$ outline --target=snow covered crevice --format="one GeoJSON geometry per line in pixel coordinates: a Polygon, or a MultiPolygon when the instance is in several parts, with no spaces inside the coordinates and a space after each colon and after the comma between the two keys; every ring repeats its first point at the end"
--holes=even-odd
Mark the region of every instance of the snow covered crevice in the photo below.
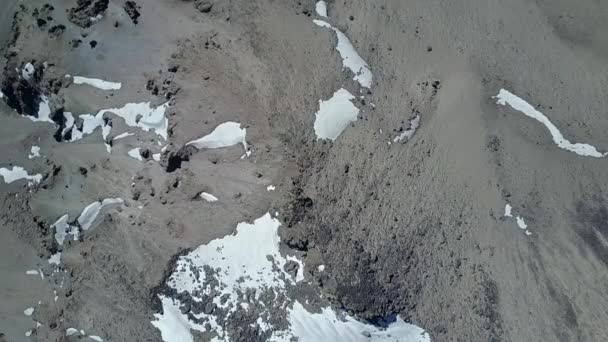
{"type": "Polygon", "coordinates": [[[373,76],[368,65],[358,53],[348,38],[345,34],[328,23],[322,20],[314,19],[313,22],[318,26],[332,29],[336,33],[338,42],[337,41],[336,49],[339,53],[342,59],[343,68],[347,68],[353,72],[354,74],[353,80],[357,81],[360,85],[362,87],[370,89],[371,88],[373,76]]]}
{"type": "Polygon", "coordinates": [[[572,143],[564,137],[557,127],[542,113],[534,108],[534,107],[521,98],[504,89],[500,89],[499,93],[494,98],[498,101],[496,103],[504,106],[509,105],[514,109],[521,112],[525,115],[538,121],[544,125],[549,131],[555,144],[561,148],[575,153],[579,155],[600,158],[605,157],[608,153],[601,153],[592,145],[581,143],[572,143]]]}
{"type": "Polygon", "coordinates": [[[304,281],[303,264],[295,257],[283,257],[279,250],[280,239],[277,233],[281,223],[268,213],[251,223],[238,223],[235,234],[214,240],[179,258],[159,297],[163,310],[156,314],[152,324],[159,329],[165,342],[190,342],[194,340],[190,330],[213,333],[217,336],[211,341],[226,341],[237,340],[232,336],[234,325],[240,326],[239,330],[248,329],[248,336],[261,336],[268,341],[291,341],[295,338],[302,342],[333,341],[342,342],[369,341],[430,342],[430,337],[420,328],[406,323],[399,318],[386,328],[380,328],[337,313],[330,307],[323,308],[321,313],[311,313],[297,300],[293,298],[293,292],[288,290],[304,281]]]}
{"type": "Polygon", "coordinates": [[[317,139],[329,139],[334,141],[350,123],[356,121],[359,110],[352,102],[355,98],[352,94],[345,89],[341,88],[333,94],[331,98],[325,101],[319,100],[319,111],[315,115],[314,129],[317,139]]]}

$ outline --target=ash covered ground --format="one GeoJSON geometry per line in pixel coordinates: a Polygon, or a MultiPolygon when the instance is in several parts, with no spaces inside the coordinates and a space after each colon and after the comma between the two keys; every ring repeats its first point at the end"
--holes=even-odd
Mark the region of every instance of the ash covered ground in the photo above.
{"type": "Polygon", "coordinates": [[[608,63],[608,4],[592,1],[391,1],[91,0],[27,1],[7,0],[0,9],[0,201],[0,341],[440,341],[607,341],[608,223],[607,191],[608,63]]]}

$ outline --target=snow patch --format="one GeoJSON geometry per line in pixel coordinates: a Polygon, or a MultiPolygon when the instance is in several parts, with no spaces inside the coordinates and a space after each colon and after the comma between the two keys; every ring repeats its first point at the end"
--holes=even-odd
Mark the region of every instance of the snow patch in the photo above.
{"type": "Polygon", "coordinates": [[[504,216],[507,217],[512,217],[512,209],[511,205],[507,204],[505,205],[505,209],[504,216]]]}
{"type": "Polygon", "coordinates": [[[270,186],[267,186],[267,191],[273,191],[277,188],[276,187],[272,185],[268,185],[270,186]]]}
{"type": "Polygon", "coordinates": [[[26,316],[31,316],[33,313],[35,309],[32,307],[30,307],[28,308],[23,311],[26,316]]]}
{"type": "Polygon", "coordinates": [[[12,170],[5,168],[0,168],[0,174],[4,179],[5,183],[9,184],[20,179],[24,179],[28,181],[28,185],[35,184],[39,183],[42,179],[42,174],[29,175],[26,170],[22,167],[17,166],[13,166],[12,170]]]}
{"type": "Polygon", "coordinates": [[[355,97],[345,89],[341,88],[335,92],[331,98],[325,101],[319,100],[319,111],[315,115],[314,129],[317,139],[329,139],[334,141],[350,123],[356,121],[359,109],[351,102],[355,97]]]}
{"type": "Polygon", "coordinates": [[[317,1],[315,9],[317,14],[322,17],[327,17],[327,5],[325,1],[317,1]]]}
{"type": "Polygon", "coordinates": [[[199,149],[211,149],[227,147],[242,143],[247,152],[248,148],[246,140],[246,128],[241,128],[241,124],[236,122],[226,122],[219,125],[209,134],[196,140],[188,142],[186,145],[191,145],[199,149]]]}
{"type": "Polygon", "coordinates": [[[322,309],[322,313],[311,313],[306,310],[297,300],[289,311],[290,330],[293,336],[298,338],[298,341],[303,342],[331,341],[342,342],[378,342],[382,341],[401,342],[431,342],[430,336],[422,329],[414,325],[406,323],[398,316],[394,322],[384,329],[357,321],[352,317],[348,316],[343,320],[339,319],[334,310],[328,307],[322,309]]]}
{"type": "Polygon", "coordinates": [[[30,63],[27,63],[22,69],[21,73],[21,77],[26,80],[30,80],[33,75],[35,71],[35,70],[34,66],[30,63]]]}
{"type": "Polygon", "coordinates": [[[514,109],[521,112],[527,116],[536,120],[543,124],[549,131],[555,144],[561,148],[575,153],[582,156],[587,156],[600,158],[608,155],[608,153],[600,153],[595,147],[588,144],[578,143],[572,143],[566,139],[555,125],[542,113],[538,111],[531,105],[524,100],[504,89],[500,89],[499,93],[493,98],[497,98],[497,104],[505,106],[508,104],[514,109]]]}
{"type": "Polygon", "coordinates": [[[121,82],[112,82],[94,78],[90,78],[78,76],[73,76],[73,84],[84,84],[89,85],[102,90],[117,90],[121,89],[121,82]]]}
{"type": "Polygon", "coordinates": [[[156,154],[152,154],[152,156],[153,160],[159,162],[161,159],[161,153],[154,153],[156,154]]]}
{"type": "Polygon", "coordinates": [[[131,157],[140,161],[144,161],[144,160],[140,153],[140,148],[135,148],[128,151],[128,155],[131,157]]]}
{"type": "Polygon", "coordinates": [[[312,21],[318,26],[332,29],[336,33],[338,42],[337,43],[336,49],[339,53],[342,59],[343,68],[349,68],[354,74],[353,80],[357,81],[362,87],[371,88],[373,76],[368,65],[357,52],[353,45],[345,34],[324,21],[316,19],[312,21]]]}
{"type": "Polygon", "coordinates": [[[410,140],[413,136],[418,128],[420,123],[420,115],[415,115],[417,116],[410,120],[410,128],[409,128],[405,130],[398,136],[394,138],[393,142],[398,143],[396,142],[401,142],[404,138],[406,142],[410,140]]]}
{"type": "Polygon", "coordinates": [[[516,220],[517,224],[519,228],[523,229],[527,229],[527,225],[522,217],[518,216],[517,215],[516,220]]]}
{"type": "Polygon", "coordinates": [[[39,152],[40,152],[40,147],[36,146],[32,146],[30,150],[30,154],[28,155],[28,159],[32,159],[41,156],[39,152]]]}
{"type": "Polygon", "coordinates": [[[61,257],[62,253],[60,252],[58,252],[54,254],[48,259],[48,262],[49,264],[60,265],[61,261],[61,257]]]}
{"type": "Polygon", "coordinates": [[[122,133],[114,137],[113,140],[116,140],[124,138],[130,136],[134,135],[134,133],[127,132],[123,132],[125,133],[122,133]]]}
{"type": "Polygon", "coordinates": [[[84,208],[77,221],[81,228],[85,231],[89,229],[103,207],[113,204],[120,204],[124,202],[121,198],[108,198],[101,201],[94,202],[84,208]]]}
{"type": "Polygon", "coordinates": [[[208,202],[214,202],[218,201],[218,198],[211,194],[206,192],[202,192],[200,195],[200,197],[208,202]]]}

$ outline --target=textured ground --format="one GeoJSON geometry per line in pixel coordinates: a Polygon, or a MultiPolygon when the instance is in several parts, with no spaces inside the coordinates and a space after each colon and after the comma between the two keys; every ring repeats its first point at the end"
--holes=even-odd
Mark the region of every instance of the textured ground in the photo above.
{"type": "MultiPolygon", "coordinates": [[[[29,121],[0,100],[0,167],[18,165],[45,177],[39,186],[28,187],[22,182],[0,185],[2,204],[0,238],[0,331],[7,341],[64,341],[66,328],[74,327],[110,341],[160,341],[160,333],[149,323],[159,308],[154,289],[161,284],[175,254],[231,233],[238,222],[251,220],[276,209],[285,225],[280,234],[289,247],[302,253],[308,277],[335,306],[375,322],[396,313],[428,331],[433,341],[607,341],[608,208],[606,159],[585,157],[557,148],[543,125],[492,99],[502,87],[518,95],[544,113],[570,141],[588,143],[607,151],[608,69],[608,5],[593,1],[379,1],[329,2],[329,22],[344,32],[374,72],[373,89],[355,104],[361,109],[360,117],[333,142],[317,141],[312,127],[319,99],[328,99],[339,85],[358,95],[358,87],[334,51],[335,35],[312,24],[315,1],[214,1],[210,12],[200,12],[201,1],[154,0],[127,6],[121,1],[110,0],[100,22],[82,24],[99,9],[76,9],[76,0],[58,0],[51,11],[42,1],[8,1],[0,10],[2,84],[27,61],[49,62],[40,85],[54,109],[85,113],[145,100],[157,105],[170,99],[168,147],[160,162],[138,162],[126,154],[133,147],[160,149],[149,131],[116,141],[108,155],[99,133],[74,143],[56,142],[52,125],[29,121]],[[50,225],[65,212],[74,218],[89,202],[110,197],[123,197],[126,204],[105,210],[94,229],[64,247],[63,271],[53,273],[46,259],[57,250],[50,225]],[[241,160],[242,146],[194,152],[183,145],[231,119],[247,126],[247,141],[254,146],[252,156],[241,160]],[[66,73],[123,82],[121,90],[105,91],[71,85],[63,78],[66,73]],[[390,143],[415,115],[420,115],[420,128],[408,143],[390,143]],[[507,203],[525,220],[532,235],[527,236],[511,218],[502,217],[507,203]],[[203,190],[221,198],[217,204],[194,199],[203,190]],[[28,159],[31,145],[41,146],[41,158],[28,159]],[[30,269],[42,269],[46,279],[24,274],[30,269]],[[35,327],[34,319],[42,324],[29,338],[23,332],[35,327]],[[22,314],[27,307],[37,307],[31,318],[22,314]]],[[[119,120],[112,120],[114,134],[125,125],[119,120]]]]}

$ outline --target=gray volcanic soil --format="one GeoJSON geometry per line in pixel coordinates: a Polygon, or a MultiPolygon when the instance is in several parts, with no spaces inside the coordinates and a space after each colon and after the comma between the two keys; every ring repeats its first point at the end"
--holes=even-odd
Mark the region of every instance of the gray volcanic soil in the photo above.
{"type": "MultiPolygon", "coordinates": [[[[110,341],[160,341],[160,334],[150,323],[158,309],[156,296],[175,255],[232,232],[237,222],[251,220],[276,207],[284,224],[281,234],[288,246],[303,253],[307,275],[336,306],[375,322],[396,313],[429,332],[433,341],[607,341],[608,221],[606,160],[579,156],[556,147],[543,125],[491,99],[501,87],[521,96],[548,116],[568,139],[607,150],[608,66],[608,4],[591,1],[414,1],[329,2],[329,22],[344,31],[374,72],[374,85],[359,103],[360,117],[334,142],[317,141],[312,127],[319,99],[328,99],[339,84],[358,95],[352,76],[343,71],[335,49],[335,35],[312,24],[314,1],[214,1],[209,13],[200,1],[155,0],[126,5],[124,1],[98,1],[78,9],[75,0],[60,0],[49,11],[42,1],[9,1],[0,9],[3,85],[25,62],[49,63],[36,87],[49,97],[53,110],[87,113],[132,102],[151,101],[155,106],[169,100],[170,143],[160,162],[139,162],[126,155],[134,147],[160,150],[147,131],[114,142],[109,156],[98,133],[75,143],[57,142],[52,124],[34,123],[0,102],[2,166],[17,165],[46,176],[39,186],[28,188],[21,182],[0,185],[2,228],[0,232],[0,331],[7,341],[64,341],[66,328],[74,327],[110,341]],[[46,260],[57,248],[50,225],[65,212],[75,218],[88,203],[107,197],[124,197],[125,205],[104,210],[94,226],[81,240],[64,245],[63,272],[53,274],[46,260]],[[232,120],[247,125],[247,140],[254,148],[251,158],[241,159],[242,146],[197,152],[182,145],[211,131],[217,124],[232,120]],[[107,92],[70,84],[64,73],[123,82],[121,90],[107,92]],[[419,113],[422,126],[408,143],[387,144],[419,113]],[[502,218],[507,202],[526,220],[532,235],[527,237],[512,219],[502,218]],[[201,191],[211,192],[221,200],[212,204],[196,198],[201,191]],[[42,158],[27,159],[31,145],[40,146],[42,158]],[[26,270],[42,268],[46,279],[24,275],[26,270]],[[103,19],[89,26],[82,22],[102,10],[103,19]],[[22,334],[35,326],[34,319],[42,324],[28,339],[22,334]],[[21,313],[29,306],[37,306],[31,319],[21,313]],[[43,28],[32,13],[45,11],[43,28]],[[277,191],[265,191],[271,183],[277,191]]],[[[113,135],[125,130],[121,119],[112,119],[113,135]]]]}

